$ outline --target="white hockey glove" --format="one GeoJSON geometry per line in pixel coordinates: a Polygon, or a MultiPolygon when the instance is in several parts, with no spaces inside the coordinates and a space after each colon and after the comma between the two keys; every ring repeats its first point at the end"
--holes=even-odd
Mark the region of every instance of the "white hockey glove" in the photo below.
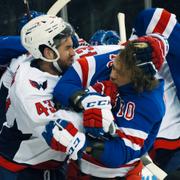
{"type": "Polygon", "coordinates": [[[69,159],[76,160],[80,157],[86,145],[85,140],[86,142],[85,136],[83,133],[79,132],[78,131],[76,127],[70,122],[69,122],[65,120],[59,119],[55,121],[50,121],[46,126],[46,128],[42,135],[46,141],[49,146],[53,149],[57,151],[60,151],[66,153],[69,157],[69,159]]]}

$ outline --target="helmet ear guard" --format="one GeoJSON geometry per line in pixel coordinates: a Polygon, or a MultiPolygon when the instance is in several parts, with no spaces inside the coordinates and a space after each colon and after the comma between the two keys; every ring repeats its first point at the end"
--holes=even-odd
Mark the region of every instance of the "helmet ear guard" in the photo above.
{"type": "Polygon", "coordinates": [[[74,31],[70,24],[66,23],[62,18],[55,16],[46,15],[42,15],[40,16],[35,18],[30,21],[22,28],[21,33],[21,41],[23,45],[34,57],[34,58],[41,59],[47,62],[53,62],[57,61],[60,57],[59,53],[57,49],[57,38],[60,45],[62,39],[65,39],[70,36],[74,33],[74,31]],[[54,51],[56,55],[55,59],[47,59],[47,58],[43,56],[42,49],[40,49],[40,45],[41,46],[44,45],[48,47],[54,51]]]}

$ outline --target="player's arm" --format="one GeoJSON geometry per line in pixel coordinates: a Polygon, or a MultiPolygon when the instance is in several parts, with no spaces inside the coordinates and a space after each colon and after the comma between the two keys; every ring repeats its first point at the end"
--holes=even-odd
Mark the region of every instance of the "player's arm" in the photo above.
{"type": "Polygon", "coordinates": [[[77,160],[81,155],[86,145],[86,139],[84,134],[77,129],[71,121],[74,117],[68,118],[63,114],[62,116],[60,111],[59,114],[61,115],[57,115],[54,105],[53,101],[49,99],[50,100],[42,100],[42,95],[41,98],[34,101],[27,101],[26,104],[22,104],[25,111],[25,114],[30,117],[26,119],[31,119],[31,122],[26,122],[33,128],[32,130],[36,133],[33,133],[39,136],[39,137],[49,145],[49,147],[56,151],[64,152],[68,157],[70,159],[77,160]]]}
{"type": "Polygon", "coordinates": [[[0,120],[1,118],[0,125],[0,130],[3,124],[6,120],[6,103],[8,95],[8,92],[10,87],[13,80],[13,78],[18,67],[24,60],[25,62],[25,60],[27,56],[25,55],[23,55],[17,58],[14,58],[12,59],[10,64],[5,71],[2,76],[0,80],[0,120]]]}
{"type": "Polygon", "coordinates": [[[79,111],[83,111],[83,119],[84,119],[83,123],[86,128],[86,132],[94,136],[100,136],[105,133],[110,131],[110,127],[113,123],[114,119],[111,110],[111,104],[110,97],[100,94],[96,92],[92,92],[89,90],[85,90],[90,84],[94,84],[99,78],[109,79],[110,69],[110,62],[112,62],[109,57],[110,53],[107,54],[102,56],[83,58],[77,61],[73,66],[61,79],[56,86],[54,92],[54,96],[62,103],[66,105],[70,105],[74,110],[79,111]],[[102,72],[106,76],[102,77],[102,72]],[[91,119],[93,119],[93,124],[91,119]]]}
{"type": "Polygon", "coordinates": [[[148,35],[153,33],[157,33],[165,37],[168,41],[170,45],[169,53],[175,54],[179,56],[180,56],[180,52],[178,51],[178,47],[176,43],[180,41],[180,37],[178,32],[180,31],[180,25],[178,22],[175,14],[171,13],[164,9],[160,8],[152,8],[141,11],[135,19],[132,35],[130,38],[130,39],[134,38],[133,39],[141,36],[148,35]],[[157,18],[161,16],[163,18],[157,18]]]}
{"type": "Polygon", "coordinates": [[[78,92],[83,91],[90,85],[94,85],[97,81],[108,80],[111,69],[112,59],[112,52],[104,54],[93,57],[94,56],[89,57],[85,57],[80,59],[74,63],[72,67],[71,66],[59,81],[55,87],[53,94],[53,95],[57,101],[66,106],[70,106],[70,99],[76,95],[76,93],[78,97],[78,92]]]}
{"type": "Polygon", "coordinates": [[[108,140],[102,139],[104,140],[96,140],[88,138],[87,141],[87,153],[89,153],[93,157],[98,160],[103,164],[111,168],[116,168],[122,165],[127,163],[131,164],[141,158],[142,155],[146,152],[147,152],[151,145],[155,139],[159,128],[160,126],[160,121],[158,122],[153,126],[152,127],[152,123],[153,119],[149,118],[148,122],[147,119],[140,115],[136,115],[132,120],[128,121],[124,118],[122,116],[121,120],[121,124],[120,121],[118,126],[116,126],[116,133],[113,137],[108,140]]]}

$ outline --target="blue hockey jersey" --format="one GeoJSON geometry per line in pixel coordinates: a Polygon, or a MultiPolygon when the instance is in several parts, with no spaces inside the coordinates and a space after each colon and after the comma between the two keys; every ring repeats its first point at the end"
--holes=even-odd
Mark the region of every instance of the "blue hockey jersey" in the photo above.
{"type": "MultiPolygon", "coordinates": [[[[120,96],[115,108],[113,110],[116,124],[118,125],[117,136],[112,138],[110,141],[106,141],[105,144],[104,152],[101,157],[101,163],[97,162],[93,159],[81,159],[81,171],[99,177],[112,177],[125,176],[131,167],[132,170],[133,163],[137,162],[144,153],[148,151],[155,139],[165,112],[163,97],[163,86],[164,82],[160,80],[159,86],[152,91],[138,94],[133,89],[131,84],[119,87],[120,96]]],[[[72,67],[65,73],[56,86],[54,90],[54,96],[62,105],[69,106],[69,99],[75,92],[83,89],[99,81],[110,79],[109,78],[112,62],[112,54],[110,53],[92,57],[83,58],[74,63],[72,67]]]]}
{"type": "Polygon", "coordinates": [[[111,69],[112,62],[114,57],[119,51],[118,50],[116,51],[109,52],[101,55],[91,56],[82,58],[73,64],[73,66],[69,68],[70,70],[65,73],[65,76],[62,81],[59,81],[56,86],[54,91],[54,95],[55,99],[63,104],[63,105],[68,106],[69,104],[69,97],[71,97],[75,92],[79,90],[84,89],[90,85],[94,85],[97,81],[101,81],[109,79],[109,77],[111,69]],[[65,90],[68,93],[64,93],[65,90]]]}
{"type": "Polygon", "coordinates": [[[0,36],[0,66],[6,65],[9,64],[12,58],[16,58],[21,55],[27,52],[27,50],[25,50],[25,49],[22,45],[20,40],[20,36],[0,36]]]}

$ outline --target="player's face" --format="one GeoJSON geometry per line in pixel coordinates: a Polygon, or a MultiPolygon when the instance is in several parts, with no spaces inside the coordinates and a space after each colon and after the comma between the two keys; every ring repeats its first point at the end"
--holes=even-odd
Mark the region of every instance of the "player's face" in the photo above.
{"type": "Polygon", "coordinates": [[[73,43],[71,37],[68,37],[59,47],[58,49],[57,49],[60,55],[60,59],[58,61],[59,66],[60,66],[63,71],[68,70],[66,69],[72,65],[74,61],[74,57],[75,53],[73,47],[73,43]]]}
{"type": "Polygon", "coordinates": [[[119,87],[122,86],[131,82],[131,72],[125,68],[122,62],[120,62],[115,59],[112,66],[112,70],[110,76],[111,81],[119,87]]]}

